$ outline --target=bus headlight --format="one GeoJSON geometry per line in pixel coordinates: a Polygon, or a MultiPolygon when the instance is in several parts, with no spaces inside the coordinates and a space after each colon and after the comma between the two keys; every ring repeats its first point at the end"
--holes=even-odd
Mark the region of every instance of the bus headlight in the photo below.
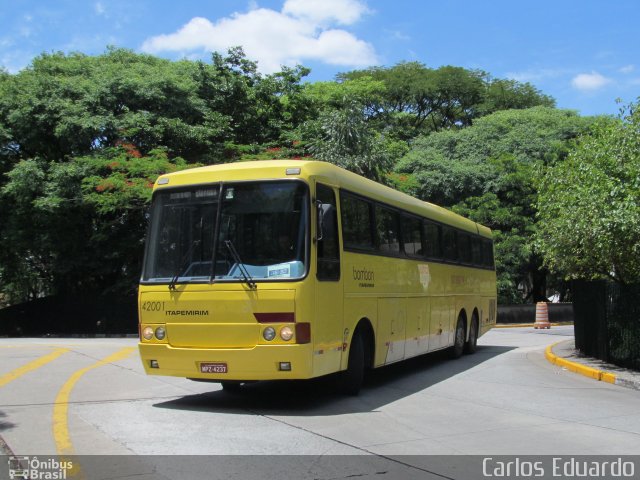
{"type": "Polygon", "coordinates": [[[161,327],[157,327],[155,331],[155,336],[158,340],[162,340],[164,339],[166,335],[166,331],[165,328],[161,327]]]}
{"type": "Polygon", "coordinates": [[[276,330],[272,327],[268,327],[263,330],[263,338],[267,341],[271,341],[275,338],[276,334],[276,330]]]}
{"type": "Polygon", "coordinates": [[[153,338],[154,332],[152,328],[148,326],[143,329],[142,335],[145,340],[150,340],[153,338]]]}
{"type": "Polygon", "coordinates": [[[293,336],[293,331],[290,327],[286,326],[280,330],[280,337],[285,341],[290,341],[293,336]]]}

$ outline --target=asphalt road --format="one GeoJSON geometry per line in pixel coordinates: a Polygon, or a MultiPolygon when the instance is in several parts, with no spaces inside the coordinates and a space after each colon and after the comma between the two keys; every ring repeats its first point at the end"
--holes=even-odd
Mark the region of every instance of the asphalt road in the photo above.
{"type": "MultiPolygon", "coordinates": [[[[184,379],[145,376],[136,349],[137,339],[0,339],[0,436],[14,455],[307,455],[316,458],[338,455],[370,455],[374,458],[390,458],[397,455],[631,455],[640,453],[640,392],[586,378],[549,364],[544,357],[545,346],[572,337],[573,327],[555,327],[548,331],[529,328],[495,329],[480,339],[477,353],[452,361],[437,353],[376,371],[358,397],[344,397],[333,392],[329,380],[285,383],[265,382],[248,385],[239,394],[224,393],[218,384],[198,383],[184,379]]],[[[169,467],[162,470],[164,478],[173,478],[169,467]]]]}

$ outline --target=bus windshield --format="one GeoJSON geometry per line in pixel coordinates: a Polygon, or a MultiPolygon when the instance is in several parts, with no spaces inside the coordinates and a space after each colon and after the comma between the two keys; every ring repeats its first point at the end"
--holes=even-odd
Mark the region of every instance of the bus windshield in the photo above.
{"type": "Polygon", "coordinates": [[[309,223],[309,199],[308,188],[304,183],[295,181],[264,181],[208,185],[182,189],[159,191],[154,196],[145,262],[141,281],[152,283],[203,283],[219,281],[247,281],[247,274],[252,281],[296,279],[305,276],[307,263],[307,234],[309,223]]]}

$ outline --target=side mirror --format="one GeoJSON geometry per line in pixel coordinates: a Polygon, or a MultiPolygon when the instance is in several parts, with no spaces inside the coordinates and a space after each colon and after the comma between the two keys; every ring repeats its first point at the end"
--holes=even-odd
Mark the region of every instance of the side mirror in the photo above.
{"type": "Polygon", "coordinates": [[[323,231],[324,233],[324,215],[325,209],[322,207],[326,206],[319,200],[316,200],[315,202],[317,213],[317,231],[316,240],[319,241],[323,240],[324,236],[323,231]]]}
{"type": "Polygon", "coordinates": [[[317,211],[317,235],[316,240],[320,241],[324,240],[325,233],[326,231],[331,239],[335,234],[335,216],[336,210],[334,205],[328,203],[326,204],[318,200],[315,203],[317,211]]]}

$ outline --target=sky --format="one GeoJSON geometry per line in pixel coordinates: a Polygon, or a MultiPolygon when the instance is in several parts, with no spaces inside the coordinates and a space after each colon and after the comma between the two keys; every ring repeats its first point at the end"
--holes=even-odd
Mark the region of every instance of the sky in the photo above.
{"type": "Polygon", "coordinates": [[[302,64],[312,69],[308,81],[333,80],[337,73],[374,66],[391,66],[403,61],[418,61],[431,68],[447,65],[483,70],[496,78],[508,78],[529,83],[556,99],[557,107],[577,110],[581,115],[616,114],[622,104],[636,101],[640,95],[640,39],[637,34],[640,17],[640,1],[633,0],[251,0],[0,0],[0,67],[14,74],[28,67],[33,58],[44,52],[80,52],[91,55],[102,54],[109,45],[171,59],[209,59],[212,51],[224,52],[231,46],[241,45],[250,59],[258,61],[259,70],[266,74],[278,71],[281,65],[302,64]]]}

